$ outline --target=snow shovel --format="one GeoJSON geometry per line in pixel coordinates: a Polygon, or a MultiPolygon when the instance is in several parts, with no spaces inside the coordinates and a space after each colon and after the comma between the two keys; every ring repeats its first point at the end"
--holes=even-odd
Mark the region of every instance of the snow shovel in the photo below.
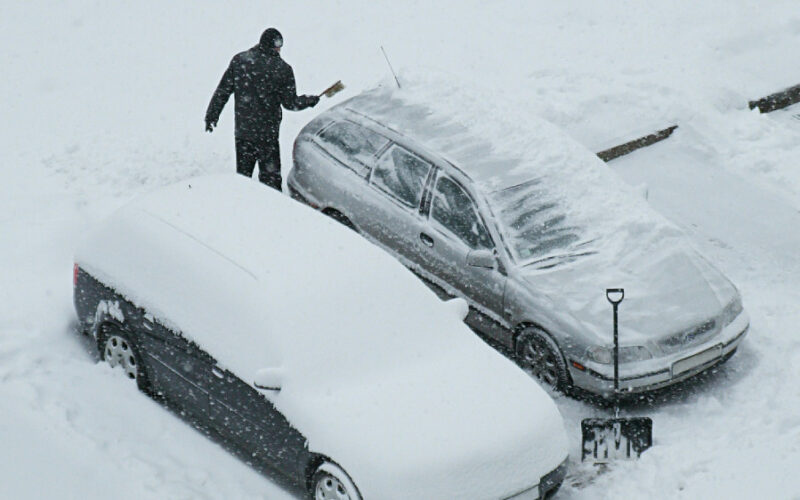
{"type": "Polygon", "coordinates": [[[582,461],[588,460],[596,464],[605,463],[615,459],[634,459],[639,457],[641,453],[652,445],[652,420],[648,417],[639,417],[619,418],[619,353],[618,330],[618,306],[624,298],[624,289],[618,288],[606,289],[606,297],[613,307],[614,335],[614,418],[592,418],[584,419],[581,424],[582,434],[582,461]]]}
{"type": "Polygon", "coordinates": [[[345,88],[341,81],[338,81],[332,85],[317,96],[320,97],[324,96],[330,98],[345,88]]]}

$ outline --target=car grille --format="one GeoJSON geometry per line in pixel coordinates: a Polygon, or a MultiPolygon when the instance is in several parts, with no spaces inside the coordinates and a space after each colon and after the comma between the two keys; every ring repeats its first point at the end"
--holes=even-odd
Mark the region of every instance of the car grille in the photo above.
{"type": "Polygon", "coordinates": [[[672,352],[684,347],[698,344],[703,342],[715,334],[717,330],[717,322],[714,318],[701,324],[674,334],[660,341],[660,345],[667,351],[672,352]]]}

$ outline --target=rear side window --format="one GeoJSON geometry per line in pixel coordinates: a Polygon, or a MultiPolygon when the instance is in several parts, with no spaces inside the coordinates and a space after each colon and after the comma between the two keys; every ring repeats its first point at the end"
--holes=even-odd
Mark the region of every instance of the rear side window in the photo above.
{"type": "Polygon", "coordinates": [[[341,162],[353,170],[359,175],[366,178],[370,170],[371,160],[378,151],[387,144],[388,139],[370,130],[349,121],[341,121],[329,126],[318,135],[320,141],[326,146],[326,150],[341,162]]]}
{"type": "Polygon", "coordinates": [[[455,235],[472,249],[483,248],[494,248],[487,230],[478,216],[474,205],[471,199],[458,184],[446,177],[441,177],[437,182],[432,204],[431,213],[432,218],[455,235]]]}
{"type": "Polygon", "coordinates": [[[377,187],[409,207],[415,208],[419,206],[425,181],[431,168],[431,164],[397,145],[393,145],[381,157],[375,167],[372,177],[372,183],[377,187]]]}

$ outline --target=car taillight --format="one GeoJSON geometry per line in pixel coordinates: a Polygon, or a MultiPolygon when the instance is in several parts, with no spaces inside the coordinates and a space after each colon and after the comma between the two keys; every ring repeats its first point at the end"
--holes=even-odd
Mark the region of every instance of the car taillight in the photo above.
{"type": "Polygon", "coordinates": [[[79,270],[79,267],[77,263],[74,264],[73,273],[73,286],[77,286],[79,270]]]}

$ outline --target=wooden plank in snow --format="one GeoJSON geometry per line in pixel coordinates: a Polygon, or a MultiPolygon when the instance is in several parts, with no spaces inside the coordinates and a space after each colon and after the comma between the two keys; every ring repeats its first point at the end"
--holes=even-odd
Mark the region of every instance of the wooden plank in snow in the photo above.
{"type": "Polygon", "coordinates": [[[750,109],[758,108],[762,113],[766,113],[787,107],[800,101],[800,85],[797,85],[748,103],[750,109]]]}
{"type": "Polygon", "coordinates": [[[678,127],[676,124],[669,127],[650,134],[596,153],[599,158],[607,162],[636,150],[653,144],[668,138],[678,127]]]}

